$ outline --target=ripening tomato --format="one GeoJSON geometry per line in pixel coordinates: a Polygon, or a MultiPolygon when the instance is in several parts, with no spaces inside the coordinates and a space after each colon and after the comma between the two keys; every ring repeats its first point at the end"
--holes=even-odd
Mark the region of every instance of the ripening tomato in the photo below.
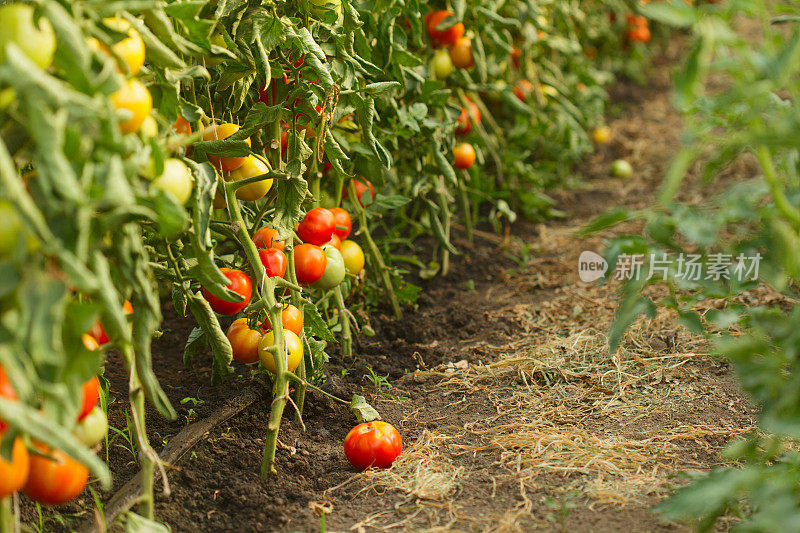
{"type": "Polygon", "coordinates": [[[139,72],[144,64],[145,58],[145,44],[137,30],[133,28],[129,21],[119,17],[113,18],[104,18],[102,22],[105,26],[118,33],[126,34],[127,36],[111,46],[112,54],[105,45],[96,39],[90,38],[90,46],[97,47],[97,50],[108,56],[113,57],[114,54],[121,58],[127,67],[129,73],[132,77],[139,72]]]}
{"type": "Polygon", "coordinates": [[[440,24],[447,18],[456,15],[443,9],[426,14],[425,21],[427,32],[432,44],[436,47],[447,46],[452,46],[464,35],[465,29],[463,23],[458,22],[445,29],[437,29],[440,24]]]}
{"type": "MultiPolygon", "coordinates": [[[[231,182],[251,178],[269,173],[269,167],[259,158],[251,155],[246,157],[244,163],[237,169],[231,172],[230,177],[231,182]]],[[[263,179],[263,180],[241,187],[236,190],[236,195],[240,200],[251,201],[255,201],[265,196],[271,188],[273,184],[273,179],[263,179]]]]}
{"type": "Polygon", "coordinates": [[[34,23],[34,8],[30,5],[18,3],[14,3],[0,7],[0,57],[0,64],[4,63],[6,45],[10,43],[14,44],[32,61],[41,68],[45,69],[52,63],[56,48],[56,37],[50,22],[45,17],[41,17],[34,23]]]}
{"type": "Polygon", "coordinates": [[[152,110],[152,98],[150,93],[145,85],[136,79],[126,81],[124,85],[108,97],[115,109],[122,112],[119,124],[120,130],[124,133],[137,133],[148,115],[149,116],[152,110]]]}
{"type": "Polygon", "coordinates": [[[252,293],[252,283],[249,277],[245,273],[240,270],[228,268],[221,268],[220,270],[230,281],[226,288],[244,297],[241,302],[231,302],[217,297],[210,293],[207,289],[203,288],[203,295],[209,303],[212,309],[217,313],[221,315],[228,316],[234,315],[243,309],[249,304],[252,293]]]}
{"type": "Polygon", "coordinates": [[[453,72],[454,68],[453,62],[448,51],[444,49],[435,51],[433,58],[431,60],[430,69],[434,80],[444,80],[453,72]]]}
{"type": "Polygon", "coordinates": [[[350,430],[344,440],[344,451],[349,462],[360,471],[371,467],[382,468],[389,468],[402,451],[402,439],[396,428],[390,424],[379,420],[360,424],[350,430]]]}
{"type": "Polygon", "coordinates": [[[626,33],[626,36],[629,41],[634,42],[648,43],[651,39],[651,32],[647,26],[646,26],[629,29],[626,33]]]}
{"type": "MultiPolygon", "coordinates": [[[[107,344],[110,340],[106,333],[100,320],[98,318],[91,330],[87,333],[94,338],[100,345],[107,344]]],[[[126,314],[133,314],[133,309],[132,305],[129,300],[125,300],[123,307],[123,312],[126,314]]],[[[87,346],[87,349],[94,349],[87,346]]],[[[85,340],[83,345],[86,345],[85,340]]]]}
{"type": "Polygon", "coordinates": [[[83,490],[88,480],[88,470],[84,465],[73,459],[61,450],[52,449],[41,443],[35,443],[34,447],[44,455],[31,454],[30,459],[30,469],[28,479],[23,491],[28,497],[37,502],[47,505],[57,505],[65,503],[77,497],[83,490]]]}
{"type": "Polygon", "coordinates": [[[284,242],[280,240],[278,231],[272,228],[261,228],[255,232],[252,239],[257,248],[262,249],[275,248],[282,251],[284,250],[284,242]]]}
{"type": "MultiPolygon", "coordinates": [[[[284,329],[283,333],[286,347],[287,357],[287,366],[289,371],[293,371],[298,367],[302,360],[303,356],[303,347],[302,342],[298,335],[289,329],[284,329]]],[[[266,369],[274,374],[276,373],[276,367],[274,357],[270,349],[275,342],[273,332],[268,330],[263,336],[258,347],[259,356],[261,363],[266,369]]]]}
{"type": "Polygon", "coordinates": [[[173,125],[172,129],[175,133],[185,135],[192,135],[191,123],[184,118],[184,117],[179,115],[173,125]]]}
{"type": "Polygon", "coordinates": [[[512,64],[515,69],[520,69],[520,59],[522,54],[521,49],[516,46],[512,46],[512,50],[510,55],[512,64]]]}
{"type": "Polygon", "coordinates": [[[343,240],[341,248],[341,252],[346,270],[353,275],[358,275],[363,270],[365,262],[365,257],[362,249],[355,241],[349,240],[343,240]]]}
{"type": "Polygon", "coordinates": [[[343,258],[339,250],[333,246],[327,244],[321,247],[326,256],[326,264],[325,271],[318,281],[313,283],[312,286],[319,289],[326,290],[336,287],[344,280],[346,271],[343,258]]]}
{"type": "Polygon", "coordinates": [[[476,152],[472,145],[468,143],[461,143],[453,148],[454,163],[454,167],[458,169],[469,169],[475,163],[476,157],[476,152]]]}
{"type": "MultiPolygon", "coordinates": [[[[202,141],[223,140],[237,132],[241,126],[230,123],[222,123],[224,124],[213,125],[203,129],[202,141]]],[[[237,169],[243,165],[245,161],[245,157],[227,157],[208,155],[208,159],[217,169],[225,171],[232,171],[237,169]]],[[[250,137],[243,140],[250,146],[251,144],[250,137]]]]}
{"type": "Polygon", "coordinates": [[[163,173],[152,181],[151,188],[161,190],[168,194],[173,198],[181,205],[185,205],[191,197],[194,186],[194,181],[191,170],[182,160],[175,158],[169,158],[164,161],[164,166],[163,173]]]}
{"type": "Polygon", "coordinates": [[[610,127],[606,126],[601,126],[596,128],[595,128],[592,134],[592,139],[594,143],[599,145],[604,144],[610,141],[612,134],[610,127]]]}
{"type": "Polygon", "coordinates": [[[321,247],[311,244],[306,243],[294,247],[295,272],[298,282],[305,284],[310,284],[315,282],[321,278],[325,272],[327,261],[327,256],[321,247]]]}
{"type": "Polygon", "coordinates": [[[77,419],[79,422],[86,418],[99,402],[99,393],[100,385],[98,377],[94,376],[84,383],[82,387],[82,407],[77,419]]]}
{"type": "MultiPolygon", "coordinates": [[[[14,401],[18,399],[18,396],[14,388],[3,367],[0,364],[0,397],[14,401]]],[[[0,432],[4,431],[8,426],[0,418],[0,432]]]]}
{"type": "Polygon", "coordinates": [[[480,110],[476,104],[466,96],[467,108],[463,107],[462,106],[461,113],[457,119],[457,126],[455,130],[456,135],[466,135],[471,131],[473,123],[480,124],[482,117],[480,110]]]}
{"type": "Polygon", "coordinates": [[[338,235],[334,234],[332,234],[331,239],[324,245],[328,245],[332,246],[338,250],[341,251],[341,244],[342,242],[338,235]]]}
{"type": "Polygon", "coordinates": [[[299,237],[303,242],[313,244],[320,246],[328,242],[335,229],[335,220],[334,215],[330,210],[323,208],[312,208],[305,216],[298,226],[297,231],[299,237]]]}
{"type": "Polygon", "coordinates": [[[450,49],[449,52],[452,62],[455,67],[468,69],[474,66],[474,62],[471,39],[467,37],[460,37],[450,49]]]}
{"type": "MultiPolygon", "coordinates": [[[[364,178],[354,179],[353,182],[358,202],[363,207],[371,204],[375,197],[374,189],[372,183],[364,178]],[[366,190],[369,190],[369,198],[365,197],[366,190]]],[[[342,194],[343,198],[347,198],[348,194],[346,185],[343,189],[342,194]]]]}
{"type": "Polygon", "coordinates": [[[287,259],[283,251],[275,248],[268,248],[266,249],[259,249],[259,255],[260,259],[265,268],[268,277],[283,277],[287,267],[287,259]]]}
{"type": "MultiPolygon", "coordinates": [[[[282,311],[282,323],[285,330],[291,331],[298,335],[301,335],[303,330],[303,314],[298,308],[290,304],[287,304],[282,311]]],[[[262,332],[270,331],[272,328],[268,318],[261,326],[262,332]]]]}
{"type": "Polygon", "coordinates": [[[106,436],[108,429],[108,423],[107,416],[101,406],[97,405],[92,410],[84,419],[79,422],[73,431],[73,435],[86,446],[91,448],[103,441],[106,436]]]}
{"type": "Polygon", "coordinates": [[[524,79],[518,81],[513,88],[514,93],[521,101],[525,102],[528,96],[533,92],[534,88],[533,84],[529,81],[524,79]]]}
{"type": "Polygon", "coordinates": [[[263,335],[261,331],[249,327],[247,318],[239,318],[232,323],[227,332],[227,337],[231,345],[233,354],[233,359],[241,363],[249,364],[259,361],[259,354],[258,347],[263,335]]]}
{"type": "Polygon", "coordinates": [[[352,220],[348,211],[340,207],[335,207],[328,210],[333,214],[335,223],[334,234],[342,240],[346,239],[350,235],[352,228],[352,220]]]}
{"type": "MultiPolygon", "coordinates": [[[[26,483],[28,476],[30,463],[28,452],[21,438],[17,436],[12,446],[11,461],[6,460],[0,454],[0,500],[7,497],[20,490],[26,483]]],[[[0,431],[0,443],[2,443],[3,437],[2,431],[0,431]]]]}

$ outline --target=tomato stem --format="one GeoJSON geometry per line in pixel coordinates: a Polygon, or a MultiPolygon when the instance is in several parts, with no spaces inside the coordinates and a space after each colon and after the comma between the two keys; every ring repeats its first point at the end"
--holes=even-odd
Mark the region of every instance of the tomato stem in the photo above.
{"type": "Polygon", "coordinates": [[[339,322],[342,328],[342,355],[345,357],[352,357],[352,336],[350,326],[348,313],[341,290],[341,283],[335,287],[334,291],[336,298],[336,302],[339,314],[339,322]]]}
{"type": "MultiPolygon", "coordinates": [[[[442,224],[446,241],[450,242],[451,226],[451,214],[449,210],[449,204],[446,194],[443,176],[439,175],[439,179],[437,185],[440,209],[442,213],[442,224]]],[[[445,276],[449,273],[450,254],[449,250],[443,247],[442,252],[441,274],[445,276]]]]}
{"type": "Polygon", "coordinates": [[[287,371],[287,376],[298,385],[302,385],[322,394],[327,397],[339,403],[346,405],[350,405],[349,401],[342,399],[325,391],[314,385],[308,382],[304,379],[290,371],[287,371]]]}
{"type": "Polygon", "coordinates": [[[0,533],[13,533],[15,526],[15,517],[12,510],[11,501],[12,497],[8,496],[0,500],[0,533]]]}
{"type": "Polygon", "coordinates": [[[402,317],[402,310],[395,292],[389,275],[388,268],[385,264],[382,256],[370,233],[366,218],[366,214],[355,189],[354,181],[351,179],[348,183],[348,195],[353,201],[358,217],[360,226],[367,244],[367,249],[369,256],[381,279],[393,310],[394,316],[398,319],[402,317]]]}
{"type": "MultiPolygon", "coordinates": [[[[300,312],[304,317],[304,304],[300,296],[301,289],[298,284],[295,270],[294,245],[288,242],[284,250],[287,257],[287,273],[290,285],[291,284],[298,289],[295,289],[290,286],[291,292],[291,302],[300,312]]],[[[306,374],[306,363],[311,360],[307,356],[307,350],[303,349],[303,356],[297,369],[299,376],[303,379],[303,383],[296,386],[295,403],[297,408],[296,417],[296,421],[300,422],[302,419],[306,390],[305,382],[306,374]]]]}
{"type": "Polygon", "coordinates": [[[468,170],[463,170],[462,175],[462,179],[458,182],[459,188],[461,208],[463,213],[466,237],[469,242],[473,242],[473,227],[471,207],[466,184],[469,178],[468,170]]]}

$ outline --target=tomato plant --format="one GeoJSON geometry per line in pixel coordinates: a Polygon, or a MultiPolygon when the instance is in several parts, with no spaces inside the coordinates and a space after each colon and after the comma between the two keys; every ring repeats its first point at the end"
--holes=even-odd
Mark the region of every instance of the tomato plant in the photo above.
{"type": "Polygon", "coordinates": [[[345,455],[350,463],[359,470],[364,470],[371,467],[380,468],[389,468],[402,451],[402,439],[396,428],[385,422],[379,420],[360,424],[350,430],[344,440],[345,455]]]}
{"type": "MultiPolygon", "coordinates": [[[[222,123],[205,128],[202,135],[203,141],[214,141],[223,140],[237,133],[241,129],[239,125],[231,123],[222,123]]],[[[208,159],[217,169],[225,171],[232,171],[241,167],[245,162],[246,157],[225,157],[209,155],[208,159]]],[[[249,137],[242,140],[249,146],[252,144],[249,137]]]]}
{"type": "Polygon", "coordinates": [[[219,269],[226,278],[230,281],[227,285],[228,290],[240,296],[241,300],[237,302],[232,301],[221,298],[213,294],[206,288],[203,289],[203,295],[216,313],[227,316],[234,315],[246,307],[250,300],[252,293],[252,283],[249,277],[241,270],[226,268],[219,269]]]}
{"type": "MultiPolygon", "coordinates": [[[[230,179],[235,182],[242,180],[251,179],[268,174],[269,170],[268,166],[260,159],[254,156],[248,156],[239,168],[231,172],[230,179]]],[[[273,179],[263,179],[241,187],[236,190],[236,195],[238,199],[249,201],[255,201],[265,196],[271,188],[273,184],[273,179]]]]}

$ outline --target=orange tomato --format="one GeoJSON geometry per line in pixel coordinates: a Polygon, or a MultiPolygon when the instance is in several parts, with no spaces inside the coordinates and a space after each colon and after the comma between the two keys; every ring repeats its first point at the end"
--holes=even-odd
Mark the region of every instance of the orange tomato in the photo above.
{"type": "Polygon", "coordinates": [[[47,505],[57,505],[68,502],[78,496],[83,490],[88,480],[88,469],[82,464],[76,461],[60,450],[51,449],[42,443],[33,444],[38,451],[50,457],[31,454],[29,475],[23,491],[28,497],[37,502],[47,505]]]}
{"type": "Polygon", "coordinates": [[[282,251],[284,250],[284,242],[280,240],[278,231],[272,228],[262,228],[257,230],[253,236],[253,241],[258,249],[264,249],[275,248],[282,251]]]}
{"type": "Polygon", "coordinates": [[[115,109],[125,112],[127,117],[119,122],[119,127],[123,133],[134,133],[138,132],[145,120],[150,114],[152,110],[152,98],[146,86],[137,80],[128,80],[124,85],[109,97],[111,102],[115,109]]]}
{"type": "Polygon", "coordinates": [[[460,37],[450,49],[450,56],[455,67],[468,69],[475,65],[472,51],[472,45],[471,40],[467,37],[460,37]]]}
{"type": "Polygon", "coordinates": [[[172,130],[176,133],[184,135],[192,135],[191,123],[183,117],[179,115],[173,125],[172,130]]]}
{"type": "Polygon", "coordinates": [[[82,387],[82,408],[78,417],[78,421],[83,420],[92,411],[99,401],[99,390],[100,386],[98,377],[94,376],[84,383],[82,387]]]}
{"type": "MultiPolygon", "coordinates": [[[[288,303],[284,308],[282,312],[282,322],[284,329],[294,332],[298,336],[302,334],[303,328],[303,314],[298,308],[288,303]]],[[[271,331],[271,325],[269,320],[265,320],[261,327],[262,331],[271,331]]]]}
{"type": "Polygon", "coordinates": [[[465,29],[463,23],[459,22],[448,28],[443,30],[436,29],[442,21],[454,13],[444,10],[429,12],[425,17],[426,28],[430,39],[434,46],[451,46],[455,44],[457,40],[464,35],[465,29]]]}
{"type": "MultiPolygon", "coordinates": [[[[13,401],[19,399],[16,391],[2,366],[0,364],[0,397],[13,401]]],[[[0,418],[0,432],[4,431],[8,426],[0,418]]]]}
{"type": "Polygon", "coordinates": [[[455,168],[460,169],[468,169],[474,165],[476,158],[476,153],[472,145],[468,143],[459,143],[453,150],[455,168]]]}
{"type": "Polygon", "coordinates": [[[529,81],[524,79],[517,82],[513,88],[514,93],[521,101],[526,102],[528,95],[530,95],[534,88],[533,84],[529,81]]]}
{"type": "MultiPolygon", "coordinates": [[[[11,455],[11,461],[6,461],[0,454],[0,500],[13,494],[21,489],[25,484],[28,478],[30,464],[28,452],[21,438],[17,437],[14,442],[11,455]]],[[[0,442],[2,442],[3,435],[0,432],[0,442]]]]}
{"type": "MultiPolygon", "coordinates": [[[[223,140],[237,132],[241,126],[230,123],[222,123],[224,124],[213,125],[204,129],[203,134],[203,141],[223,140]]],[[[226,157],[207,155],[208,159],[217,169],[225,171],[232,171],[237,169],[243,165],[246,158],[245,156],[237,157],[226,157]]],[[[251,143],[249,138],[244,140],[249,147],[251,143]]]]}
{"type": "Polygon", "coordinates": [[[256,363],[259,359],[258,347],[263,335],[260,331],[250,328],[246,318],[239,318],[232,323],[227,332],[227,337],[231,344],[233,353],[234,360],[243,363],[256,363]]]}

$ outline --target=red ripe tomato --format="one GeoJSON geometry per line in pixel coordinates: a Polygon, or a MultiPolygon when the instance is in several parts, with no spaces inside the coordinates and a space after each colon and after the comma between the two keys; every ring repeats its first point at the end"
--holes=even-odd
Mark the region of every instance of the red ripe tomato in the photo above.
{"type": "MultiPolygon", "coordinates": [[[[354,179],[354,186],[359,204],[364,208],[364,196],[368,188],[370,195],[370,200],[367,205],[371,204],[375,197],[373,185],[369,181],[364,178],[359,179],[354,179]]],[[[347,198],[347,188],[346,185],[343,189],[343,198],[347,198]]]]}
{"type": "Polygon", "coordinates": [[[82,387],[82,407],[78,417],[78,421],[81,421],[88,416],[97,404],[99,400],[99,390],[100,386],[98,377],[94,376],[84,383],[82,387]]]}
{"type": "Polygon", "coordinates": [[[234,360],[246,364],[258,362],[259,358],[258,347],[263,335],[260,331],[250,328],[246,318],[239,318],[232,323],[227,332],[227,338],[231,344],[234,360]]]}
{"type": "Polygon", "coordinates": [[[472,45],[471,40],[467,37],[460,37],[450,49],[449,53],[454,66],[458,68],[463,68],[468,69],[475,65],[472,50],[472,45]]]}
{"type": "Polygon", "coordinates": [[[209,303],[212,309],[217,313],[221,315],[230,316],[236,314],[247,306],[252,295],[252,283],[249,277],[245,273],[240,270],[227,268],[220,268],[221,272],[231,281],[226,287],[245,298],[240,302],[232,302],[224,300],[213,295],[204,288],[203,295],[209,303]]]}
{"type": "Polygon", "coordinates": [[[335,219],[333,214],[330,210],[323,208],[314,208],[308,212],[299,224],[297,229],[298,235],[303,242],[320,246],[326,243],[330,240],[335,228],[335,219]]]}
{"type": "Polygon", "coordinates": [[[275,248],[282,251],[284,250],[284,242],[278,239],[279,234],[277,230],[270,228],[261,228],[255,232],[252,239],[258,249],[262,249],[275,248]]]}
{"type": "MultiPolygon", "coordinates": [[[[95,324],[92,328],[88,333],[96,340],[99,345],[103,345],[111,341],[110,340],[106,333],[100,320],[98,319],[95,324]]],[[[125,300],[123,307],[123,312],[126,314],[133,314],[133,309],[132,305],[129,300],[125,300]]]]}
{"type": "MultiPolygon", "coordinates": [[[[29,454],[21,438],[17,437],[12,447],[11,461],[6,461],[0,454],[0,500],[9,496],[18,491],[24,486],[28,476],[30,463],[29,462],[29,454]]],[[[0,442],[2,442],[2,432],[0,432],[0,442]]]]}
{"type": "Polygon", "coordinates": [[[476,157],[476,153],[472,145],[467,143],[462,143],[453,148],[454,162],[454,167],[458,169],[468,169],[475,163],[476,157]]]}
{"type": "MultiPolygon", "coordinates": [[[[301,336],[303,329],[303,313],[296,307],[290,304],[285,306],[282,312],[282,322],[284,329],[294,332],[296,335],[301,336]]],[[[271,331],[272,328],[269,320],[265,320],[261,327],[262,331],[271,331]]]]}
{"type": "Polygon", "coordinates": [[[517,46],[513,46],[511,53],[511,58],[512,64],[516,70],[520,68],[521,51],[517,46]]]}
{"type": "Polygon", "coordinates": [[[265,268],[268,277],[283,277],[286,271],[287,265],[287,259],[283,251],[275,248],[259,249],[259,256],[265,268]]]}
{"type": "Polygon", "coordinates": [[[326,243],[324,243],[332,246],[341,252],[342,242],[342,241],[339,237],[339,236],[335,234],[336,233],[332,234],[331,239],[326,243]]]}
{"type": "Polygon", "coordinates": [[[300,283],[309,284],[316,282],[323,276],[327,265],[327,258],[323,250],[318,246],[306,243],[296,246],[294,250],[295,271],[297,279],[300,283]]]}
{"type": "Polygon", "coordinates": [[[60,450],[51,449],[42,444],[35,444],[36,449],[50,457],[31,454],[30,459],[30,469],[28,479],[23,490],[28,497],[37,502],[47,505],[57,505],[68,502],[76,497],[83,491],[88,479],[88,469],[82,464],[76,461],[60,450]]]}
{"type": "Polygon", "coordinates": [[[335,223],[334,234],[341,240],[347,239],[351,232],[352,228],[352,221],[348,212],[344,209],[340,207],[335,207],[329,210],[334,216],[335,223]]]}
{"type": "Polygon", "coordinates": [[[479,107],[467,97],[468,108],[462,107],[460,116],[457,119],[457,126],[454,132],[458,135],[466,135],[471,131],[473,122],[477,125],[480,124],[482,116],[479,107]]]}
{"type": "Polygon", "coordinates": [[[400,454],[402,450],[402,439],[398,431],[392,425],[382,421],[374,421],[360,424],[350,430],[344,441],[345,454],[350,463],[359,470],[364,470],[370,467],[388,468],[400,454]]]}
{"type": "Polygon", "coordinates": [[[647,25],[642,27],[637,27],[630,29],[626,32],[626,38],[631,42],[635,42],[648,43],[651,39],[651,33],[647,25]]]}
{"type": "MultiPolygon", "coordinates": [[[[3,367],[0,365],[0,397],[10,400],[17,400],[18,396],[14,388],[3,367]]],[[[7,424],[0,420],[0,432],[3,432],[7,428],[7,424]]]]}
{"type": "Polygon", "coordinates": [[[323,174],[326,174],[333,168],[331,163],[327,162],[324,163],[323,170],[322,169],[323,174]]]}
{"type": "Polygon", "coordinates": [[[518,82],[513,88],[514,93],[521,101],[525,102],[528,96],[532,93],[534,88],[531,82],[523,79],[518,82]]]}
{"type": "Polygon", "coordinates": [[[465,29],[463,23],[459,22],[448,28],[443,30],[436,30],[440,23],[449,16],[455,16],[451,12],[444,10],[429,12],[425,17],[425,21],[428,35],[433,45],[438,47],[443,46],[451,46],[455,44],[457,40],[464,35],[465,29]]]}

